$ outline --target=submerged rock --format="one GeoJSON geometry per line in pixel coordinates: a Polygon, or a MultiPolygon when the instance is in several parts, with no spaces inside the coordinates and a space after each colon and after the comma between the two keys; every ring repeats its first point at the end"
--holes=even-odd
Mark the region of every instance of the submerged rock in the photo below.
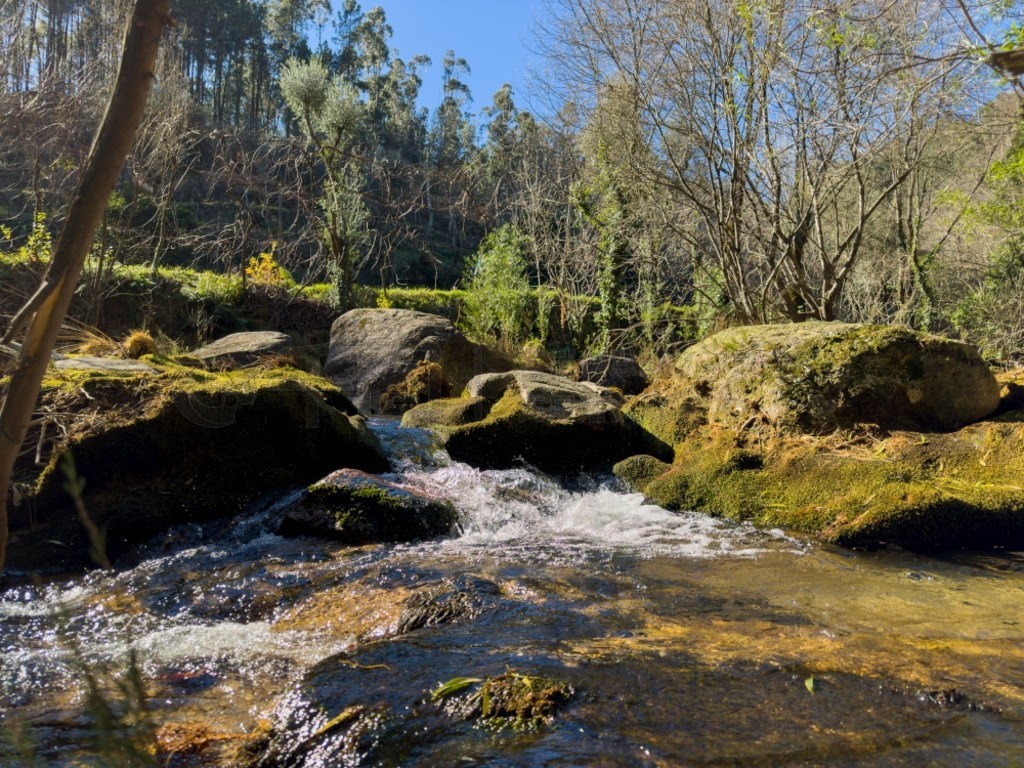
{"type": "Polygon", "coordinates": [[[496,677],[484,679],[474,678],[457,678],[434,690],[432,698],[441,702],[444,710],[451,716],[467,720],[478,720],[497,729],[507,728],[531,730],[550,723],[558,709],[573,698],[575,692],[573,686],[557,680],[510,671],[496,677]]]}
{"type": "Polygon", "coordinates": [[[436,315],[405,309],[361,309],[353,309],[339,317],[332,326],[330,346],[324,373],[349,394],[360,411],[366,414],[381,413],[381,399],[388,388],[401,383],[417,364],[425,360],[440,365],[457,392],[474,376],[489,371],[509,370],[510,363],[489,349],[467,340],[448,319],[436,315]]]}
{"type": "Polygon", "coordinates": [[[431,402],[410,410],[403,419],[403,425],[430,428],[437,432],[452,459],[483,468],[506,468],[523,460],[545,472],[564,473],[603,469],[632,454],[644,452],[671,459],[671,449],[647,433],[621,412],[622,398],[615,392],[587,382],[574,382],[566,378],[534,371],[513,371],[506,373],[481,375],[469,381],[465,397],[431,402]]]}
{"type": "Polygon", "coordinates": [[[670,468],[641,458],[618,465],[616,474],[666,509],[694,509],[718,516],[809,533],[827,541],[854,547],[891,543],[916,550],[1024,544],[1024,456],[1018,448],[1024,438],[1021,412],[1009,413],[993,421],[973,423],[995,410],[1000,396],[995,379],[974,350],[960,343],[899,329],[816,323],[797,326],[742,328],[719,333],[684,353],[673,368],[626,408],[627,414],[676,448],[676,461],[670,468]]]}
{"type": "Polygon", "coordinates": [[[405,601],[403,609],[396,626],[396,633],[402,635],[424,627],[434,627],[465,619],[472,619],[481,613],[487,606],[489,600],[500,593],[500,588],[492,582],[477,578],[464,578],[456,580],[447,580],[437,585],[416,592],[405,601]]]}
{"type": "Polygon", "coordinates": [[[279,533],[286,536],[307,535],[324,536],[353,545],[384,542],[403,542],[449,535],[457,530],[458,522],[454,507],[446,500],[428,497],[421,492],[354,469],[343,469],[332,473],[309,487],[304,495],[286,514],[279,528],[279,533]]]}
{"type": "Polygon", "coordinates": [[[341,465],[377,472],[390,468],[378,442],[360,417],[350,417],[336,406],[352,408],[342,392],[325,380],[292,369],[252,370],[216,374],[149,360],[160,375],[108,370],[63,371],[43,382],[40,409],[49,423],[46,434],[34,434],[48,460],[42,472],[27,462],[16,467],[20,502],[12,507],[12,539],[8,560],[10,567],[22,570],[84,567],[90,564],[89,543],[73,502],[65,489],[64,456],[73,454],[77,477],[84,481],[83,503],[92,521],[106,533],[106,553],[113,558],[171,526],[239,512],[262,495],[310,481],[341,465]]]}

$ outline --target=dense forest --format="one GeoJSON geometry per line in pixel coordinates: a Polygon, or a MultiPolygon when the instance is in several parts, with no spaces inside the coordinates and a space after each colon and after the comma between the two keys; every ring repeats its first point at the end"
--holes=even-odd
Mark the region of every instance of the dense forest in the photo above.
{"type": "MultiPolygon", "coordinates": [[[[467,84],[471,64],[451,50],[440,63],[394,50],[385,9],[364,9],[354,0],[182,0],[171,7],[177,23],[164,45],[148,113],[86,269],[90,306],[122,291],[118,281],[156,279],[168,270],[188,268],[251,283],[282,282],[336,311],[367,303],[390,304],[389,288],[463,289],[456,312],[468,329],[514,347],[530,340],[571,346],[575,353],[621,347],[658,353],[723,325],[818,318],[898,324],[970,338],[994,360],[1024,353],[1024,217],[1024,140],[1013,82],[999,79],[986,57],[1020,35],[1017,5],[858,0],[717,3],[713,0],[551,0],[537,23],[537,44],[545,56],[541,114],[520,109],[510,86],[475,101],[467,84]],[[423,108],[422,73],[430,66],[443,70],[443,90],[435,107],[423,108]]],[[[8,262],[42,262],[71,195],[115,70],[126,0],[11,0],[0,10],[0,153],[0,223],[8,262]]]]}

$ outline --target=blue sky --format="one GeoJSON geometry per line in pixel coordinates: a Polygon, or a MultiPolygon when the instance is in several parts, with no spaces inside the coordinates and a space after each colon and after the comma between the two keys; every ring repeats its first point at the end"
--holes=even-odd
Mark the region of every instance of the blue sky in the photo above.
{"type": "Polygon", "coordinates": [[[424,74],[421,104],[433,108],[441,99],[441,63],[448,48],[467,60],[471,70],[468,82],[473,98],[472,111],[477,112],[490,104],[493,93],[508,81],[513,87],[516,103],[522,108],[526,103],[526,72],[532,57],[528,49],[531,45],[530,31],[533,15],[542,12],[543,0],[361,0],[363,12],[378,5],[384,8],[388,21],[394,32],[391,43],[405,60],[421,52],[431,57],[432,65],[424,74]]]}

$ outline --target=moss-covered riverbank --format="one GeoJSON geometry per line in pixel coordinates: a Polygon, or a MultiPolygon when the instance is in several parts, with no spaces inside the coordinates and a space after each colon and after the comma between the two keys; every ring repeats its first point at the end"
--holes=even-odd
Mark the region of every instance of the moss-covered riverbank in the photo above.
{"type": "Polygon", "coordinates": [[[887,542],[917,549],[986,546],[1014,546],[1024,543],[1024,412],[1012,411],[981,420],[998,407],[998,384],[970,347],[897,329],[817,324],[735,329],[695,346],[626,409],[635,420],[675,447],[675,462],[670,466],[638,458],[617,465],[618,476],[669,509],[696,509],[717,516],[814,534],[827,541],[854,547],[887,542]]]}
{"type": "Polygon", "coordinates": [[[313,481],[342,465],[374,472],[387,471],[388,465],[377,442],[342,391],[325,380],[293,368],[262,365],[219,373],[187,366],[159,356],[147,356],[125,370],[92,368],[53,370],[44,381],[33,438],[39,456],[26,456],[17,469],[18,491],[12,517],[13,536],[9,558],[11,569],[70,568],[87,564],[88,543],[67,485],[66,455],[73,455],[76,474],[84,483],[81,500],[92,522],[105,531],[108,556],[114,557],[174,524],[201,521],[238,511],[265,493],[313,481]]]}

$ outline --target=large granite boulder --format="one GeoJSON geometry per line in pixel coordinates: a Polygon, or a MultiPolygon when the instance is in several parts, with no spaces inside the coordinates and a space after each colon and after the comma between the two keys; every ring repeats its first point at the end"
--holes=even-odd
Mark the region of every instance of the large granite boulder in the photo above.
{"type": "Polygon", "coordinates": [[[578,380],[590,382],[606,387],[613,387],[628,395],[637,395],[644,391],[649,383],[649,379],[642,368],[635,359],[628,357],[608,355],[601,355],[580,361],[578,380]]]}
{"type": "Polygon", "coordinates": [[[341,391],[324,379],[288,368],[254,369],[217,373],[152,363],[159,373],[107,369],[63,370],[43,382],[40,409],[53,417],[45,435],[33,434],[47,460],[41,472],[29,459],[16,466],[16,502],[11,511],[12,540],[7,563],[12,570],[71,569],[90,565],[89,543],[72,499],[65,489],[64,456],[73,454],[77,477],[85,481],[82,500],[94,523],[106,532],[107,555],[112,559],[174,525],[237,513],[262,496],[311,482],[340,466],[385,473],[390,467],[379,442],[360,417],[347,414],[353,408],[341,391]]]}
{"type": "Polygon", "coordinates": [[[671,449],[647,433],[621,412],[622,398],[617,392],[586,382],[578,382],[543,372],[518,370],[504,373],[480,375],[468,383],[464,397],[431,401],[408,411],[403,418],[403,425],[430,428],[437,432],[452,459],[485,468],[507,468],[524,461],[544,471],[560,474],[608,468],[617,461],[637,453],[651,453],[670,460],[671,449]]]}
{"type": "Polygon", "coordinates": [[[290,335],[275,331],[262,331],[260,332],[242,332],[230,334],[189,353],[189,357],[196,359],[211,367],[234,367],[254,364],[265,358],[287,353],[295,347],[295,341],[290,335]]]}
{"type": "Polygon", "coordinates": [[[738,328],[720,333],[687,350],[677,362],[624,410],[676,449],[672,466],[641,456],[620,463],[614,470],[623,481],[665,508],[704,511],[712,515],[800,531],[837,544],[860,547],[886,543],[917,549],[1024,545],[1024,467],[1022,411],[1011,411],[982,422],[999,404],[999,386],[976,352],[964,344],[902,329],[813,322],[805,325],[738,328]]]}
{"type": "Polygon", "coordinates": [[[892,327],[816,322],[799,324],[740,327],[720,332],[686,350],[676,361],[674,373],[656,385],[641,399],[651,402],[668,394],[691,399],[688,408],[702,411],[708,422],[732,429],[758,427],[790,433],[822,434],[867,423],[885,429],[953,430],[992,414],[999,404],[999,384],[974,347],[940,337],[892,327]]]}
{"type": "Polygon", "coordinates": [[[508,370],[512,365],[493,351],[467,340],[450,321],[437,315],[402,309],[352,309],[337,319],[332,326],[330,346],[324,374],[346,391],[363,414],[381,413],[381,398],[392,385],[400,384],[419,363],[425,360],[440,365],[457,392],[474,376],[486,372],[508,370]]]}
{"type": "Polygon", "coordinates": [[[450,501],[429,496],[416,489],[402,485],[354,469],[343,469],[332,473],[309,487],[297,503],[287,511],[278,531],[285,536],[308,535],[326,537],[354,545],[371,543],[412,541],[453,534],[458,530],[457,515],[450,501]]]}

